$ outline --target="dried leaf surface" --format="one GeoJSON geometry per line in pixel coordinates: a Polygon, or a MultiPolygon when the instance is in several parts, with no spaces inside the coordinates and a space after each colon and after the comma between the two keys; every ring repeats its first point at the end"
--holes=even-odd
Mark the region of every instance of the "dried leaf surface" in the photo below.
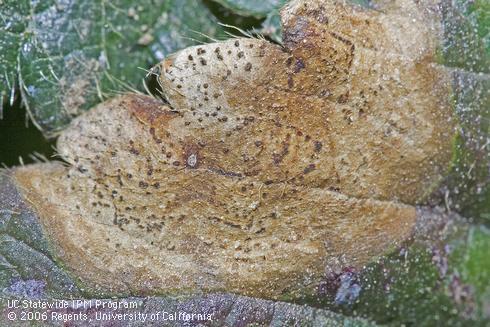
{"type": "Polygon", "coordinates": [[[358,268],[410,236],[417,212],[409,205],[419,203],[444,175],[449,166],[454,128],[449,100],[451,90],[446,71],[435,64],[436,32],[427,17],[417,6],[374,11],[336,1],[294,1],[282,12],[285,48],[257,39],[239,39],[189,48],[160,63],[160,80],[170,107],[148,96],[132,94],[121,96],[100,105],[75,120],[59,138],[58,150],[68,165],[53,163],[17,169],[15,176],[26,197],[36,209],[59,258],[90,287],[108,293],[152,294],[222,290],[270,298],[299,295],[315,286],[330,265],[358,268]],[[400,15],[401,10],[410,10],[410,18],[400,15]]]}

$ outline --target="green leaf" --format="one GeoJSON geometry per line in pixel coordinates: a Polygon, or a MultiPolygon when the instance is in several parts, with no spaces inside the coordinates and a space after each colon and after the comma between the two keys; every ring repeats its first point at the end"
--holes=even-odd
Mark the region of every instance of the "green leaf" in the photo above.
{"type": "Polygon", "coordinates": [[[460,121],[460,133],[455,148],[454,168],[449,180],[451,199],[456,209],[465,215],[483,221],[490,222],[490,75],[484,74],[478,74],[462,71],[454,71],[453,76],[453,88],[455,92],[456,112],[460,121]]]}
{"type": "Polygon", "coordinates": [[[478,219],[482,221],[490,222],[490,54],[490,0],[467,1],[463,0],[442,2],[441,6],[443,22],[443,40],[441,64],[454,68],[453,75],[453,83],[455,106],[455,110],[460,122],[460,129],[459,138],[455,147],[455,156],[453,173],[449,177],[449,194],[455,208],[466,216],[478,219]]]}
{"type": "MultiPolygon", "coordinates": [[[[0,52],[0,107],[8,100],[13,104],[13,93],[17,78],[16,74],[17,64],[17,57],[19,50],[21,38],[20,34],[25,28],[25,22],[22,18],[21,13],[26,12],[21,3],[13,2],[11,6],[2,6],[0,10],[0,49],[2,49],[0,52]]],[[[0,109],[0,118],[2,118],[2,110],[0,109]]]]}
{"type": "Polygon", "coordinates": [[[274,10],[268,14],[266,18],[262,24],[261,28],[259,31],[259,33],[268,37],[275,42],[281,44],[282,42],[282,31],[281,18],[278,10],[274,10]]]}
{"type": "Polygon", "coordinates": [[[50,135],[60,130],[75,116],[116,92],[141,87],[145,72],[137,67],[148,69],[157,63],[164,55],[195,43],[192,39],[205,39],[197,31],[213,37],[220,32],[215,18],[200,1],[186,0],[144,0],[137,3],[128,0],[108,1],[52,1],[6,0],[0,8],[0,43],[5,50],[0,55],[0,64],[3,69],[0,79],[0,93],[3,98],[7,97],[16,80],[19,84],[30,114],[37,126],[50,135]]]}
{"type": "Polygon", "coordinates": [[[444,44],[443,48],[444,64],[450,67],[455,67],[470,71],[488,73],[490,72],[490,0],[484,0],[468,1],[466,0],[455,0],[441,3],[444,33],[444,44]]]}
{"type": "Polygon", "coordinates": [[[288,1],[286,0],[213,0],[222,5],[237,14],[245,16],[253,16],[257,18],[262,18],[267,16],[271,12],[278,9],[288,1]]]}
{"type": "MultiPolygon", "coordinates": [[[[490,231],[483,226],[472,226],[463,221],[454,220],[439,223],[434,235],[428,235],[428,229],[424,228],[413,244],[401,248],[401,250],[370,265],[362,272],[359,278],[362,289],[359,297],[353,305],[336,305],[336,311],[372,319],[379,323],[396,326],[403,325],[431,326],[440,325],[484,325],[490,322],[490,314],[488,310],[490,303],[490,263],[487,259],[490,248],[490,231]]],[[[427,219],[438,219],[434,216],[429,215],[427,219]]]]}

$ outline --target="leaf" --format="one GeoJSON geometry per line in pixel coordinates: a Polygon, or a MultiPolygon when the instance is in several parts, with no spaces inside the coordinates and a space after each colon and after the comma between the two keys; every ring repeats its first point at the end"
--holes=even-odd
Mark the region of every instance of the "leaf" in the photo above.
{"type": "Polygon", "coordinates": [[[52,1],[6,0],[0,9],[3,27],[0,31],[0,44],[5,45],[0,56],[1,67],[0,86],[2,98],[7,97],[16,80],[19,84],[30,114],[37,126],[49,135],[58,132],[74,117],[115,93],[128,88],[139,88],[145,73],[137,67],[145,69],[151,67],[168,53],[196,42],[182,37],[204,38],[192,31],[199,31],[210,36],[216,36],[219,31],[216,20],[200,1],[156,0],[144,0],[135,5],[133,1],[71,1],[59,2],[52,1]],[[200,19],[189,19],[195,17],[198,11],[200,19]]]}
{"type": "Polygon", "coordinates": [[[449,1],[441,2],[444,44],[443,48],[444,64],[451,67],[457,67],[466,70],[475,72],[490,73],[490,0],[484,0],[468,1],[464,0],[449,1]]]}
{"type": "Polygon", "coordinates": [[[75,120],[58,138],[58,153],[69,165],[52,163],[19,168],[15,174],[17,181],[39,214],[41,220],[57,249],[57,254],[70,270],[88,284],[102,291],[135,294],[185,293],[192,290],[215,291],[220,290],[270,298],[307,293],[322,276],[325,269],[341,257],[343,267],[360,267],[408,237],[416,218],[415,205],[446,172],[451,157],[453,134],[448,88],[439,86],[448,76],[435,68],[426,57],[436,52],[426,48],[428,26],[418,25],[422,32],[409,33],[413,42],[406,47],[406,29],[413,26],[413,16],[424,22],[421,10],[406,18],[392,13],[381,14],[337,1],[329,5],[289,6],[281,13],[285,22],[284,48],[262,39],[240,38],[186,48],[166,58],[158,67],[160,83],[168,105],[148,96],[127,94],[103,103],[75,120]],[[363,25],[350,36],[353,21],[363,25]],[[373,36],[370,46],[376,51],[360,45],[373,36]],[[175,265],[173,257],[178,257],[182,265],[175,265]],[[398,25],[387,24],[396,18],[398,25]],[[309,278],[303,277],[306,266],[309,278]]]}
{"type": "MultiPolygon", "coordinates": [[[[112,299],[87,299],[83,302],[64,300],[68,307],[55,310],[59,318],[71,314],[81,318],[66,318],[65,323],[84,321],[84,326],[99,326],[102,315],[111,315],[110,327],[162,325],[167,326],[240,326],[309,326],[313,327],[336,326],[369,327],[378,325],[364,319],[348,317],[317,308],[280,302],[275,302],[229,294],[220,293],[215,294],[182,298],[162,297],[140,298],[135,297],[112,299]],[[124,304],[135,306],[132,308],[116,308],[114,306],[124,304]],[[125,315],[125,319],[120,319],[117,315],[125,315]]],[[[6,318],[8,312],[15,312],[19,318],[23,312],[36,312],[36,309],[8,309],[6,301],[0,299],[0,316],[6,318]]],[[[42,326],[59,326],[59,322],[50,313],[43,322],[42,326]]],[[[42,303],[53,303],[54,299],[43,299],[42,303]]],[[[15,323],[8,326],[19,326],[15,323]]]]}
{"type": "MultiPolygon", "coordinates": [[[[8,99],[12,105],[14,98],[14,93],[16,81],[17,57],[21,41],[21,36],[19,35],[25,28],[26,23],[22,18],[21,13],[25,10],[23,10],[20,2],[13,1],[11,6],[2,6],[0,18],[2,22],[0,30],[0,108],[8,99]]],[[[0,109],[0,118],[2,118],[1,113],[0,109]]]]}
{"type": "Polygon", "coordinates": [[[460,131],[457,143],[455,147],[455,156],[453,172],[448,178],[449,182],[450,197],[456,209],[467,216],[483,221],[490,222],[490,75],[470,73],[463,71],[454,71],[453,76],[453,85],[455,92],[456,112],[460,118],[460,131]]]}
{"type": "Polygon", "coordinates": [[[272,40],[279,44],[283,43],[282,42],[282,32],[283,32],[281,24],[281,20],[280,16],[279,11],[276,10],[269,12],[260,28],[259,33],[268,37],[272,40]]]}
{"type": "Polygon", "coordinates": [[[455,107],[455,111],[460,119],[460,131],[457,145],[455,147],[455,156],[453,172],[448,179],[449,194],[455,208],[467,216],[490,222],[490,71],[490,1],[486,0],[466,1],[459,0],[442,2],[443,42],[441,64],[455,68],[453,72],[453,83],[455,107]]]}
{"type": "MultiPolygon", "coordinates": [[[[280,8],[276,8],[271,11],[267,13],[267,15],[262,23],[261,28],[257,30],[261,34],[268,37],[273,41],[279,44],[282,44],[282,34],[283,30],[281,25],[280,8]]],[[[368,8],[371,4],[371,0],[348,0],[352,3],[364,7],[368,8]]],[[[288,1],[284,1],[285,3],[288,1]]]]}
{"type": "Polygon", "coordinates": [[[245,16],[253,16],[257,18],[262,18],[267,16],[271,12],[278,9],[288,1],[286,0],[212,0],[222,5],[237,14],[245,16]]]}
{"type": "Polygon", "coordinates": [[[413,244],[403,247],[398,251],[370,265],[362,271],[357,281],[361,287],[360,295],[353,304],[342,304],[328,303],[326,307],[345,314],[369,318],[381,324],[430,326],[435,325],[484,325],[490,321],[490,314],[488,310],[490,303],[490,265],[487,257],[490,250],[490,231],[483,226],[472,226],[454,215],[449,220],[438,209],[425,211],[425,218],[419,221],[419,226],[423,226],[415,236],[416,240],[413,244]]]}
{"type": "MultiPolygon", "coordinates": [[[[133,301],[139,303],[137,310],[118,309],[109,311],[116,313],[130,313],[139,312],[151,314],[158,311],[212,314],[216,325],[233,325],[239,322],[281,326],[302,324],[308,326],[342,325],[361,326],[375,326],[370,321],[397,326],[401,324],[434,325],[484,325],[489,319],[486,309],[490,303],[490,267],[486,259],[490,248],[490,231],[483,227],[470,225],[456,217],[447,217],[442,211],[425,209],[424,218],[418,222],[415,243],[367,267],[358,279],[362,287],[359,298],[352,304],[337,305],[327,302],[325,309],[316,309],[318,302],[300,306],[286,303],[269,301],[221,293],[203,296],[134,298],[118,297],[117,301],[133,301]],[[354,314],[358,317],[348,317],[354,314]]],[[[63,272],[54,264],[50,265],[48,271],[44,271],[43,264],[30,256],[24,259],[19,254],[18,243],[6,242],[2,231],[2,253],[17,253],[16,271],[23,271],[23,276],[1,281],[3,290],[0,303],[2,318],[7,314],[6,298],[36,299],[69,298],[81,298],[76,287],[66,288],[66,278],[51,278],[54,272],[63,272]],[[49,292],[44,292],[46,280],[50,279],[49,292]]],[[[43,237],[38,218],[24,203],[10,179],[2,175],[0,179],[0,220],[3,232],[9,224],[9,233],[24,242],[39,245],[31,248],[49,258],[50,252],[43,237]]],[[[62,313],[84,313],[91,317],[97,313],[108,313],[103,309],[90,309],[82,307],[77,309],[58,310],[62,313]]],[[[11,269],[2,258],[0,262],[0,275],[5,276],[11,269]]],[[[81,296],[89,301],[96,293],[81,296]]]]}
{"type": "Polygon", "coordinates": [[[59,268],[50,254],[48,243],[43,233],[37,217],[22,200],[10,178],[0,172],[0,297],[11,296],[21,296],[40,297],[44,296],[55,297],[65,297],[80,296],[80,291],[73,281],[63,270],[59,268]]]}
{"type": "MultiPolygon", "coordinates": [[[[79,284],[71,279],[52,258],[51,251],[38,218],[20,196],[10,177],[2,173],[0,177],[0,317],[5,318],[8,312],[15,311],[20,318],[20,311],[36,312],[36,310],[19,308],[15,310],[7,308],[6,299],[40,300],[51,303],[56,299],[63,299],[71,306],[56,311],[61,314],[73,313],[84,314],[93,319],[96,313],[130,314],[137,312],[150,314],[165,311],[169,313],[181,312],[212,315],[213,324],[219,325],[254,324],[269,324],[277,326],[293,325],[320,326],[339,324],[353,326],[376,326],[367,320],[347,317],[325,310],[281,302],[276,302],[222,293],[203,296],[138,298],[132,297],[128,298],[118,297],[117,302],[121,303],[124,301],[138,303],[137,310],[127,309],[109,309],[96,306],[94,298],[100,299],[100,294],[80,291],[79,284]],[[73,307],[73,298],[91,301],[91,305],[73,307]]],[[[50,315],[44,325],[57,325],[50,315]]],[[[126,326],[127,322],[114,322],[113,326],[126,326]]],[[[181,326],[182,322],[175,321],[169,326],[181,326]]],[[[116,300],[96,300],[108,303],[116,301],[116,300]]]]}

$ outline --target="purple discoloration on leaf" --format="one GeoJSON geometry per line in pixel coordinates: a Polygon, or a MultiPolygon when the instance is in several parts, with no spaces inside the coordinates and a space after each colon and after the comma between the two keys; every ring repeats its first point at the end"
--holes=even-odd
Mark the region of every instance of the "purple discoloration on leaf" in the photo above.
{"type": "Polygon", "coordinates": [[[4,289],[3,292],[9,295],[21,297],[26,298],[32,298],[37,299],[41,298],[45,296],[45,292],[46,282],[42,281],[30,279],[31,280],[15,280],[9,287],[4,289]]]}

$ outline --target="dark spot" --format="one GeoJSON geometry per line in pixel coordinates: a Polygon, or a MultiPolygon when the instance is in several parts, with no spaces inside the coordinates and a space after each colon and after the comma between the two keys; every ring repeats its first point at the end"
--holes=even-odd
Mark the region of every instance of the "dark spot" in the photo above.
{"type": "Polygon", "coordinates": [[[203,58],[200,58],[200,62],[203,66],[207,65],[207,61],[203,58]]]}
{"type": "Polygon", "coordinates": [[[176,166],[180,166],[180,162],[178,161],[174,161],[172,164],[172,165],[178,167],[176,166]]]}
{"type": "Polygon", "coordinates": [[[315,152],[320,152],[321,150],[323,145],[322,144],[320,141],[315,141],[314,144],[314,148],[315,152]]]}
{"type": "Polygon", "coordinates": [[[285,32],[283,37],[284,41],[285,47],[289,49],[293,49],[305,39],[308,37],[311,32],[308,25],[309,25],[307,17],[303,17],[299,16],[294,22],[294,25],[288,27],[285,32]]]}
{"type": "Polygon", "coordinates": [[[245,66],[245,71],[251,71],[252,67],[252,65],[249,61],[245,66]]]}
{"type": "Polygon", "coordinates": [[[189,54],[188,58],[191,62],[193,60],[193,56],[189,54]]]}
{"type": "Polygon", "coordinates": [[[263,142],[261,141],[255,141],[254,143],[256,147],[261,147],[263,144],[263,142]]]}
{"type": "Polygon", "coordinates": [[[245,52],[241,51],[239,53],[238,51],[237,57],[240,58],[244,57],[244,53],[245,52]]]}
{"type": "Polygon", "coordinates": [[[337,103],[342,104],[343,104],[347,103],[349,96],[349,95],[347,92],[346,94],[340,95],[337,99],[337,103]]]}
{"type": "Polygon", "coordinates": [[[319,8],[310,12],[309,14],[313,17],[321,24],[328,24],[329,22],[329,20],[325,13],[327,12],[325,8],[322,6],[319,7],[319,8]]]}
{"type": "Polygon", "coordinates": [[[134,148],[132,148],[128,151],[132,154],[135,155],[139,155],[140,153],[140,151],[134,148]]]}
{"type": "Polygon", "coordinates": [[[272,157],[273,161],[273,162],[276,166],[280,164],[284,158],[289,152],[289,144],[285,142],[283,142],[283,147],[281,152],[279,153],[273,153],[272,157]]]}
{"type": "Polygon", "coordinates": [[[142,188],[147,188],[149,185],[147,182],[141,181],[139,183],[139,187],[142,188]]]}
{"type": "Polygon", "coordinates": [[[303,171],[304,174],[307,174],[313,171],[314,169],[315,171],[315,166],[316,168],[315,164],[311,164],[307,166],[303,171]]]}
{"type": "Polygon", "coordinates": [[[239,47],[240,45],[238,40],[236,40],[234,44],[236,47],[239,47]]]}
{"type": "Polygon", "coordinates": [[[300,71],[306,67],[305,64],[302,59],[297,59],[293,70],[294,73],[299,73],[300,71]]]}

